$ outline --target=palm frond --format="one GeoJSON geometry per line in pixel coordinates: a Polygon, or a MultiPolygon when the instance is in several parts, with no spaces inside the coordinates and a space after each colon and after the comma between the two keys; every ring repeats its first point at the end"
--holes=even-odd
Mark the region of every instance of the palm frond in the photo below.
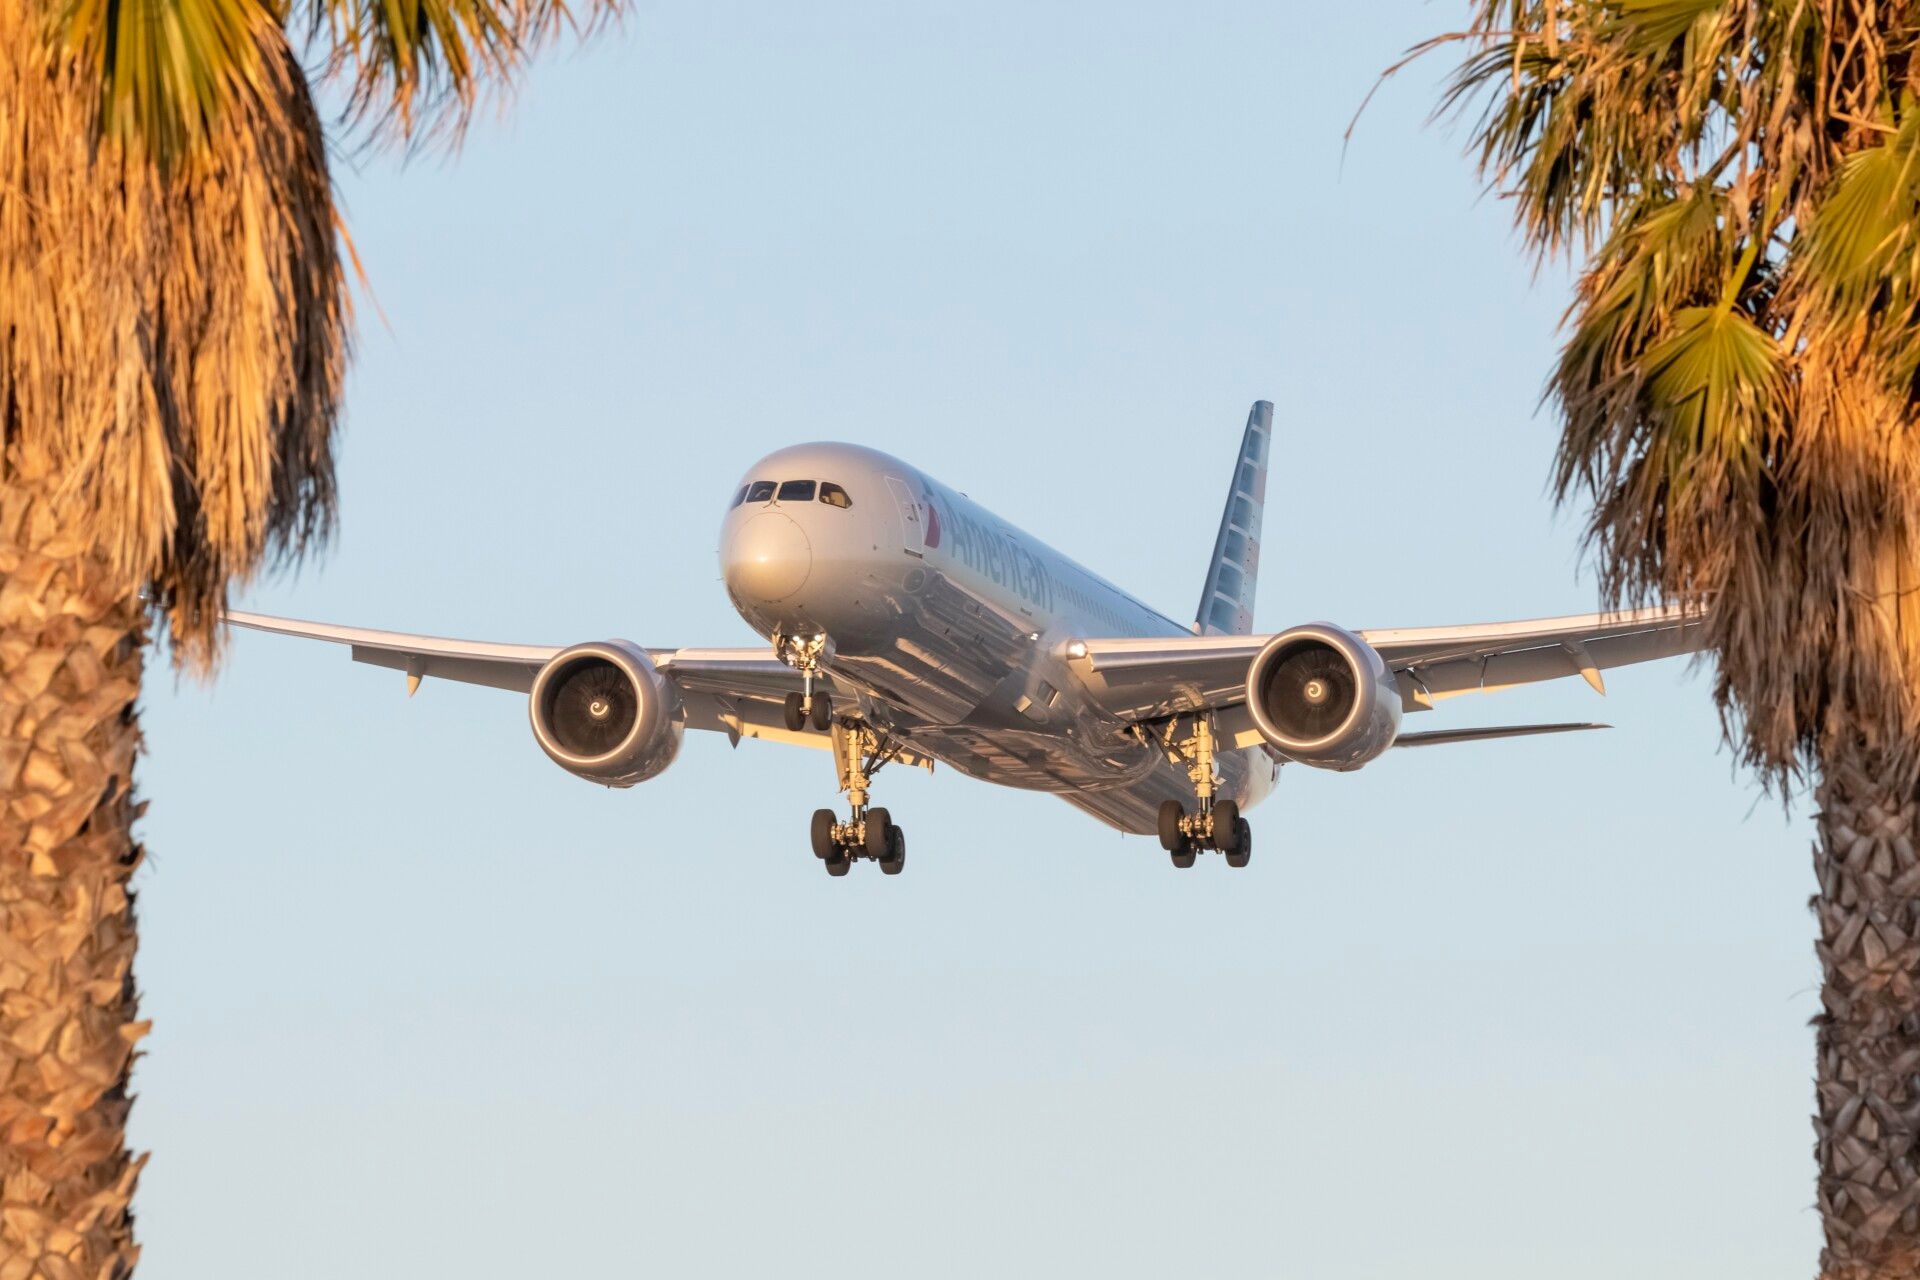
{"type": "Polygon", "coordinates": [[[1778,345],[1745,315],[1721,306],[1694,306],[1676,313],[1669,334],[1646,350],[1642,413],[1649,429],[1645,445],[1647,458],[1665,486],[1680,488],[1699,470],[1722,471],[1742,477],[1746,487],[1755,485],[1763,447],[1771,443],[1781,424],[1784,383],[1778,345]]]}
{"type": "Polygon", "coordinates": [[[1659,56],[1671,52],[1676,43],[1709,35],[1710,29],[1725,24],[1728,12],[1724,0],[1614,0],[1608,7],[1612,30],[1628,50],[1643,56],[1659,56]]]}
{"type": "Polygon", "coordinates": [[[303,0],[293,16],[330,49],[326,71],[349,86],[349,119],[372,128],[374,136],[407,139],[458,138],[473,111],[488,93],[505,91],[524,62],[562,33],[589,34],[620,15],[627,0],[393,0],[303,0]]]}
{"type": "Polygon", "coordinates": [[[258,95],[264,88],[260,49],[278,35],[278,21],[258,0],[64,0],[52,17],[52,54],[77,65],[98,88],[100,124],[107,135],[123,145],[142,150],[167,168],[205,145],[219,117],[244,95],[258,95]]]}
{"type": "Polygon", "coordinates": [[[1733,73],[1743,52],[1744,8],[1713,0],[1623,0],[1557,5],[1538,0],[1482,0],[1473,29],[1483,37],[1449,80],[1438,111],[1463,114],[1479,102],[1471,147],[1488,182],[1513,200],[1517,225],[1535,251],[1548,255],[1601,239],[1641,192],[1688,179],[1682,160],[1699,161],[1709,145],[1720,145],[1717,126],[1739,110],[1743,82],[1733,73]]]}
{"type": "Polygon", "coordinates": [[[1849,324],[1866,318],[1873,305],[1913,299],[1915,282],[1920,273],[1920,155],[1920,109],[1911,109],[1886,142],[1852,153],[1842,161],[1832,186],[1796,247],[1795,261],[1829,323],[1849,324]]]}

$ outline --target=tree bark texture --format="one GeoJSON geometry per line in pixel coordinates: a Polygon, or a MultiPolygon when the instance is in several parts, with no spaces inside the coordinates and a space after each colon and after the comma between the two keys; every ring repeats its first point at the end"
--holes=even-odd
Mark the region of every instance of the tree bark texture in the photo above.
{"type": "Polygon", "coordinates": [[[137,1261],[130,1203],[143,1158],[130,1156],[125,1143],[135,1045],[144,1033],[132,971],[137,939],[131,879],[143,856],[130,828],[143,807],[133,799],[132,772],[141,741],[136,713],[145,637],[144,613],[136,589],[115,577],[86,534],[63,519],[48,476],[17,465],[0,485],[0,858],[0,1280],[119,1280],[137,1261]]]}

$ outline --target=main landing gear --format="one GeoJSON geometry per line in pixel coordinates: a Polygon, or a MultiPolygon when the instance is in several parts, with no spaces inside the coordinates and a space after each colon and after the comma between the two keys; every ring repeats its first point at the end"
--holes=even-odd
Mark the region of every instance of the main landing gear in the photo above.
{"type": "Polygon", "coordinates": [[[1197,799],[1197,810],[1190,815],[1177,799],[1164,801],[1158,813],[1158,835],[1175,868],[1192,868],[1200,849],[1214,849],[1223,853],[1229,866],[1237,868],[1248,866],[1252,849],[1251,825],[1240,816],[1238,804],[1230,799],[1215,800],[1215,792],[1219,781],[1215,768],[1215,747],[1211,717],[1202,714],[1193,718],[1190,733],[1180,736],[1177,719],[1169,729],[1165,746],[1174,761],[1186,761],[1197,799]]]}
{"type": "Polygon", "coordinates": [[[901,747],[861,723],[851,722],[831,725],[832,740],[840,787],[851,803],[850,818],[841,822],[832,809],[817,809],[811,818],[811,848],[832,876],[846,876],[853,861],[864,858],[878,862],[883,874],[898,875],[904,866],[906,843],[903,830],[893,823],[887,808],[867,806],[872,775],[898,755],[901,747]]]}

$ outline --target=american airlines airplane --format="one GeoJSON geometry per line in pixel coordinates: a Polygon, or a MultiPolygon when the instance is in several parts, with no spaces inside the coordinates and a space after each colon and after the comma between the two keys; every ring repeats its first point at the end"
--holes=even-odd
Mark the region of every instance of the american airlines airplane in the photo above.
{"type": "Polygon", "coordinates": [[[1392,749],[1605,727],[1581,723],[1403,732],[1402,722],[1448,698],[1577,674],[1604,694],[1603,669],[1696,651],[1702,634],[1697,618],[1671,608],[1478,625],[1362,631],[1314,621],[1265,636],[1251,633],[1273,405],[1260,400],[1249,415],[1193,625],[1177,623],[903,461],[863,446],[817,442],[776,451],[752,465],[732,492],[718,541],[725,586],[738,613],[768,643],[746,648],[650,648],[619,638],[560,647],[456,640],[229,612],[236,626],[350,645],[352,660],[405,672],[410,695],[429,676],[525,693],[535,741],[563,770],[604,785],[624,788],[656,776],[674,761],[687,728],[830,750],[849,811],[816,810],[810,828],[812,851],[835,877],[863,858],[896,875],[905,866],[905,833],[872,798],[873,777],[885,764],[946,765],[990,783],[1051,792],[1122,832],[1155,834],[1176,867],[1191,867],[1200,851],[1219,851],[1231,867],[1248,865],[1253,839],[1244,813],[1270,792],[1284,763],[1353,771],[1392,749]]]}

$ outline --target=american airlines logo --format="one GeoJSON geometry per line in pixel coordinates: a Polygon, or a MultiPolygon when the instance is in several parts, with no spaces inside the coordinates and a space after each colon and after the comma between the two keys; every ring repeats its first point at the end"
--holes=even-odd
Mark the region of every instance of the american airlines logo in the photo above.
{"type": "Polygon", "coordinates": [[[938,549],[941,541],[941,526],[938,513],[929,495],[922,499],[927,515],[924,543],[927,548],[938,549]]]}

